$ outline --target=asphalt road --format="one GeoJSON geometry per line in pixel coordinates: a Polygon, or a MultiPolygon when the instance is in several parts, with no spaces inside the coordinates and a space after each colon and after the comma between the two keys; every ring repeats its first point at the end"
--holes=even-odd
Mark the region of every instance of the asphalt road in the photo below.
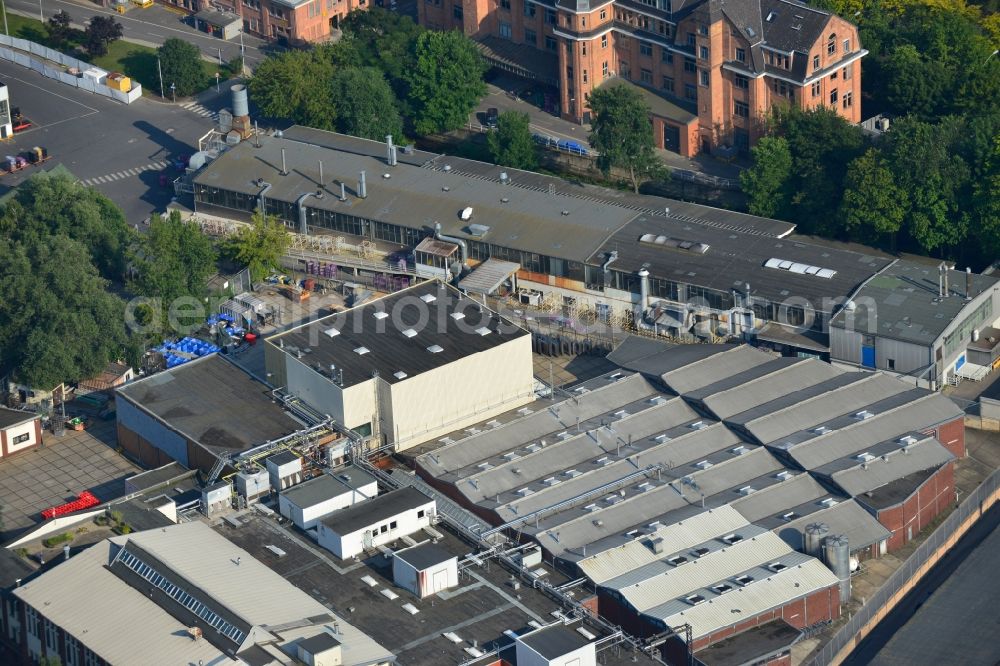
{"type": "MultiPolygon", "coordinates": [[[[158,46],[170,37],[178,37],[196,45],[206,57],[218,61],[220,48],[224,62],[240,55],[240,41],[238,37],[228,42],[196,30],[190,24],[190,20],[183,15],[158,4],[148,8],[131,7],[123,16],[109,9],[102,8],[90,2],[77,2],[70,0],[5,0],[7,11],[35,19],[39,18],[40,10],[46,21],[58,11],[66,11],[72,17],[74,26],[80,28],[94,16],[103,15],[111,16],[121,23],[127,40],[150,46],[158,46]]],[[[243,44],[247,66],[251,68],[266,56],[268,50],[273,48],[263,40],[244,34],[243,44]]]]}
{"type": "Polygon", "coordinates": [[[1000,661],[1000,624],[996,609],[996,592],[1000,589],[996,575],[996,555],[1000,542],[1000,505],[995,505],[977,522],[855,649],[843,663],[847,666],[874,664],[881,666],[908,666],[912,664],[961,664],[965,666],[992,666],[1000,661]]]}
{"type": "MultiPolygon", "coordinates": [[[[128,106],[54,81],[13,63],[0,60],[0,78],[9,88],[11,106],[20,108],[25,117],[32,121],[33,127],[16,135],[13,140],[0,144],[0,156],[13,155],[35,146],[44,146],[52,157],[44,167],[61,163],[80,180],[90,182],[122,208],[129,224],[139,224],[153,212],[162,210],[171,199],[172,189],[159,186],[159,175],[165,170],[173,179],[178,173],[165,165],[175,156],[192,154],[197,148],[197,140],[212,127],[212,120],[181,107],[144,98],[128,106]]],[[[39,167],[30,167],[22,171],[0,176],[0,194],[31,176],[39,167]]]]}

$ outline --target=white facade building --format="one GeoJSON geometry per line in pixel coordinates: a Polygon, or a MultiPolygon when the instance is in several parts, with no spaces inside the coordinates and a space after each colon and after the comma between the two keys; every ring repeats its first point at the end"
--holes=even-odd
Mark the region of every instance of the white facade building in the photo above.
{"type": "Polygon", "coordinates": [[[0,407],[0,455],[8,456],[34,447],[41,443],[41,426],[40,417],[35,413],[8,409],[0,407]]]}
{"type": "Polygon", "coordinates": [[[458,585],[458,577],[457,556],[434,544],[427,542],[394,553],[393,562],[393,577],[395,584],[409,591],[421,599],[458,585]]]}
{"type": "Polygon", "coordinates": [[[311,529],[322,519],[339,510],[376,497],[378,493],[377,482],[371,475],[355,467],[351,466],[334,472],[321,475],[282,492],[279,497],[279,512],[301,529],[311,529]]]}
{"type": "Polygon", "coordinates": [[[384,545],[402,537],[410,535],[430,525],[436,512],[436,502],[412,487],[406,487],[385,494],[356,506],[339,511],[319,522],[319,544],[342,559],[352,558],[369,549],[384,545]]]}
{"type": "Polygon", "coordinates": [[[540,628],[516,638],[516,656],[518,666],[597,666],[595,644],[584,635],[561,623],[540,628]]]}

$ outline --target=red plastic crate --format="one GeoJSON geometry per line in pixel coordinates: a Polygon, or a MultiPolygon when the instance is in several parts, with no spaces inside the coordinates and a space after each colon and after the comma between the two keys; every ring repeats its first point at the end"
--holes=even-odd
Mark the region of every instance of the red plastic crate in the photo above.
{"type": "Polygon", "coordinates": [[[78,511],[98,505],[100,502],[90,491],[86,490],[77,495],[77,499],[42,511],[41,516],[46,520],[78,511]]]}

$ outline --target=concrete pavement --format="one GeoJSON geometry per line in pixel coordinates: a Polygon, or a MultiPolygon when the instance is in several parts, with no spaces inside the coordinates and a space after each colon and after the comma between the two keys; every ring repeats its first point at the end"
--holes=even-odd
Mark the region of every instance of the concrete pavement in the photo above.
{"type": "MultiPolygon", "coordinates": [[[[240,55],[240,39],[225,41],[211,36],[192,27],[184,15],[159,4],[145,9],[133,6],[123,15],[88,2],[78,2],[71,0],[5,0],[7,12],[38,20],[41,12],[46,21],[59,11],[65,11],[72,17],[74,27],[81,28],[93,17],[99,15],[111,16],[122,24],[126,41],[157,48],[169,37],[181,38],[197,46],[205,57],[218,62],[220,49],[223,61],[228,61],[240,55]]],[[[247,66],[252,68],[276,47],[256,37],[243,35],[243,44],[247,66]]]]}

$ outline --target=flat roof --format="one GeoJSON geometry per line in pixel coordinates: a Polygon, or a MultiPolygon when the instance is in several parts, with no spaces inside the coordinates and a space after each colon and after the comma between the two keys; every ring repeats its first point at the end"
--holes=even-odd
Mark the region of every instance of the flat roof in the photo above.
{"type": "Polygon", "coordinates": [[[142,491],[157,487],[184,476],[196,474],[194,472],[175,461],[160,467],[137,474],[126,479],[126,483],[137,490],[142,491]]]}
{"type": "MultiPolygon", "coordinates": [[[[939,270],[933,265],[903,259],[895,263],[867,283],[858,293],[856,298],[857,308],[852,312],[843,309],[831,321],[830,328],[845,328],[926,346],[930,346],[960,314],[969,304],[966,293],[967,275],[964,271],[947,270],[948,296],[944,298],[939,297],[939,270]],[[871,311],[865,304],[869,298],[876,307],[871,311]]],[[[1000,277],[972,273],[967,277],[971,281],[972,297],[994,289],[1000,277]]]]}
{"type": "Polygon", "coordinates": [[[343,535],[350,534],[371,525],[398,515],[406,511],[418,508],[435,501],[416,489],[410,486],[391,491],[372,499],[341,510],[321,520],[325,526],[336,534],[343,535]]]}
{"type": "Polygon", "coordinates": [[[516,639],[549,661],[556,659],[581,648],[592,642],[580,634],[564,626],[560,624],[540,628],[520,636],[516,639]]]}
{"type": "Polygon", "coordinates": [[[768,657],[788,650],[797,642],[801,635],[801,631],[793,627],[780,618],[756,626],[715,643],[697,652],[695,656],[698,661],[706,666],[741,666],[758,663],[768,657]]]}
{"type": "Polygon", "coordinates": [[[299,646],[308,653],[314,655],[336,647],[343,644],[326,631],[302,640],[298,642],[299,646]]]}
{"type": "Polygon", "coordinates": [[[393,384],[527,335],[527,331],[442,282],[429,281],[267,338],[267,344],[281,346],[284,352],[327,377],[331,376],[331,366],[335,367],[336,376],[331,378],[346,387],[369,381],[376,372],[383,381],[393,384]]]}
{"type": "Polygon", "coordinates": [[[394,552],[394,556],[405,562],[418,571],[426,569],[435,565],[443,563],[455,558],[458,556],[431,542],[427,542],[405,549],[394,552]]]}
{"type": "MultiPolygon", "coordinates": [[[[239,15],[229,12],[224,12],[214,9],[206,9],[195,13],[195,18],[217,27],[226,27],[234,23],[241,23],[242,19],[239,15]]],[[[282,0],[275,0],[278,2],[282,2],[282,0]]]]}
{"type": "Polygon", "coordinates": [[[366,485],[377,483],[373,476],[360,469],[353,468],[349,470],[337,470],[333,472],[323,474],[281,492],[281,496],[299,507],[304,508],[312,506],[346,493],[350,493],[366,485]]]}
{"type": "Polygon", "coordinates": [[[168,426],[218,455],[237,453],[302,429],[303,425],[285,412],[282,407],[273,401],[268,387],[216,353],[130,383],[117,391],[118,395],[139,407],[168,426]]]}
{"type": "Polygon", "coordinates": [[[41,417],[36,413],[10,409],[4,407],[0,407],[0,429],[6,429],[41,417]]]}

